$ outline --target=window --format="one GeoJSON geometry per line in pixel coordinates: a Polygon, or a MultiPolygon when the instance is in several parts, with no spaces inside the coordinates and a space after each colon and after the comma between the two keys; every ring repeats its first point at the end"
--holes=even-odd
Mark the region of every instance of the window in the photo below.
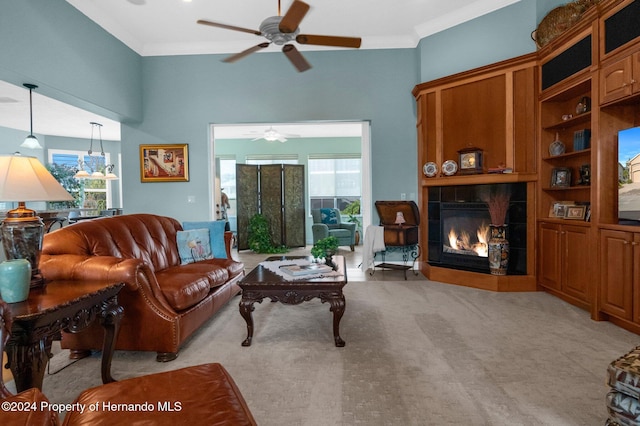
{"type": "MultiPolygon", "coordinates": [[[[79,160],[84,161],[84,169],[90,173],[97,170],[104,172],[106,163],[110,163],[109,153],[105,153],[105,157],[98,155],[90,155],[83,151],[57,150],[49,150],[49,163],[68,168],[75,171],[79,166],[79,160]]],[[[79,207],[97,210],[103,210],[112,206],[111,200],[110,181],[101,179],[84,179],[80,181],[80,188],[79,207]]]]}
{"type": "Polygon", "coordinates": [[[361,199],[361,159],[359,154],[352,155],[330,156],[324,155],[310,156],[308,163],[308,172],[310,203],[310,208],[337,208],[342,211],[350,204],[361,199]]]}
{"type": "Polygon", "coordinates": [[[246,158],[246,164],[257,165],[285,164],[298,164],[298,159],[297,155],[293,154],[289,155],[285,154],[273,155],[266,154],[268,155],[248,155],[246,158]]]}

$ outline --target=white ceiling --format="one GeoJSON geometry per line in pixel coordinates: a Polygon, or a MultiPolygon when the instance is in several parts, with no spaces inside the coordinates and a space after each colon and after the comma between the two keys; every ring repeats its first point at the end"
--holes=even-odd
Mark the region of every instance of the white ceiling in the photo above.
{"type": "MultiPolygon", "coordinates": [[[[221,29],[196,24],[198,18],[256,30],[264,19],[277,14],[278,0],[65,0],[70,4],[142,56],[192,54],[237,53],[265,40],[261,37],[241,32],[221,29]]],[[[361,0],[305,0],[312,6],[299,27],[302,33],[362,37],[362,49],[413,48],[422,38],[514,3],[521,0],[403,0],[383,1],[361,0]]],[[[91,136],[91,121],[102,123],[102,138],[106,140],[120,140],[120,124],[114,121],[63,103],[39,94],[36,89],[33,93],[34,133],[38,134],[86,138],[91,136]]],[[[0,81],[0,126],[22,130],[29,133],[29,90],[0,81]]],[[[333,127],[307,125],[292,129],[287,123],[275,126],[277,131],[309,137],[332,136],[341,126],[333,127]]],[[[226,137],[243,137],[258,130],[252,127],[240,128],[228,127],[226,137]]],[[[328,48],[305,45],[296,45],[301,51],[328,48]]],[[[282,15],[286,12],[293,0],[282,0],[282,15]]],[[[279,46],[272,46],[262,51],[275,51],[279,46]]],[[[348,132],[345,136],[352,135],[354,129],[341,128],[348,132]]],[[[259,124],[266,130],[269,124],[259,124]]]]}
{"type": "MultiPolygon", "coordinates": [[[[94,122],[102,124],[101,132],[103,140],[120,140],[120,123],[98,115],[39,94],[37,88],[32,91],[33,105],[33,131],[37,134],[90,139],[92,127],[89,123],[94,122]]],[[[0,80],[0,126],[25,131],[25,137],[29,134],[30,126],[29,90],[22,86],[16,86],[0,80]]]]}
{"type": "MultiPolygon", "coordinates": [[[[197,19],[202,19],[257,30],[264,19],[278,14],[278,0],[66,0],[72,5],[139,54],[143,56],[225,53],[236,53],[264,41],[262,37],[241,32],[209,27],[196,24],[197,19]]],[[[300,33],[362,37],[362,49],[399,48],[415,48],[420,39],[514,3],[521,0],[394,0],[390,1],[354,0],[305,0],[312,6],[300,25],[300,33]]],[[[293,0],[281,0],[281,7],[283,16],[293,0]]],[[[311,50],[315,47],[297,45],[300,50],[311,50]]],[[[277,50],[278,46],[272,46],[264,51],[277,50]]]]}

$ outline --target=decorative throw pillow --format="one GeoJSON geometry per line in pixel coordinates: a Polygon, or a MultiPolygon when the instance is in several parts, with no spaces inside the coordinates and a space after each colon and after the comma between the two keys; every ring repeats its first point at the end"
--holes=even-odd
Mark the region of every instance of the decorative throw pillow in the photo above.
{"type": "Polygon", "coordinates": [[[183,230],[200,229],[205,228],[209,230],[209,243],[211,248],[212,254],[214,258],[227,258],[226,249],[224,238],[224,235],[226,223],[225,221],[201,221],[197,222],[183,222],[183,230]]]}
{"type": "Polygon", "coordinates": [[[209,230],[205,228],[177,232],[177,243],[179,255],[181,260],[181,264],[187,264],[196,262],[202,260],[213,258],[210,245],[209,236],[209,230]]]}
{"type": "Polygon", "coordinates": [[[338,224],[338,220],[336,211],[335,209],[327,208],[321,208],[320,210],[322,223],[325,224],[330,225],[334,225],[338,224]]]}

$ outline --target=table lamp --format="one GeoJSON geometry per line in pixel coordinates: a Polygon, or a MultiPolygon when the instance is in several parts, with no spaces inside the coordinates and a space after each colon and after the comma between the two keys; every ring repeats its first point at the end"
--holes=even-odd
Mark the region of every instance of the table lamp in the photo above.
{"type": "Polygon", "coordinates": [[[395,224],[400,225],[401,225],[407,222],[406,221],[404,217],[403,212],[399,211],[396,214],[395,224]]]}
{"type": "Polygon", "coordinates": [[[31,288],[44,286],[44,280],[38,268],[44,233],[44,223],[34,210],[26,209],[25,201],[69,201],[74,199],[60,184],[42,164],[37,158],[23,155],[17,152],[15,154],[0,156],[0,201],[17,201],[19,204],[17,208],[7,212],[6,217],[0,226],[3,247],[7,260],[18,259],[27,259],[31,266],[31,288]]]}

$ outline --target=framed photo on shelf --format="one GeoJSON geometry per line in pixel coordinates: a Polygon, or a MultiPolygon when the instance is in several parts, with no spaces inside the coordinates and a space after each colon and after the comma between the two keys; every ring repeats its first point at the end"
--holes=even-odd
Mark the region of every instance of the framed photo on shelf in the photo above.
{"type": "Polygon", "coordinates": [[[569,207],[576,205],[573,201],[559,201],[561,202],[556,202],[551,205],[549,212],[549,218],[559,218],[563,219],[566,217],[566,213],[569,207]]]}
{"type": "Polygon", "coordinates": [[[571,169],[564,167],[560,167],[558,168],[553,168],[552,172],[551,183],[551,187],[557,188],[560,187],[569,187],[571,183],[571,169]]]}
{"type": "Polygon", "coordinates": [[[158,145],[140,145],[140,172],[141,182],[184,182],[189,181],[188,152],[188,144],[162,144],[158,145]]]}
{"type": "Polygon", "coordinates": [[[566,211],[565,219],[572,220],[583,220],[585,219],[586,207],[588,206],[582,205],[575,205],[571,206],[567,206],[566,211]]]}

